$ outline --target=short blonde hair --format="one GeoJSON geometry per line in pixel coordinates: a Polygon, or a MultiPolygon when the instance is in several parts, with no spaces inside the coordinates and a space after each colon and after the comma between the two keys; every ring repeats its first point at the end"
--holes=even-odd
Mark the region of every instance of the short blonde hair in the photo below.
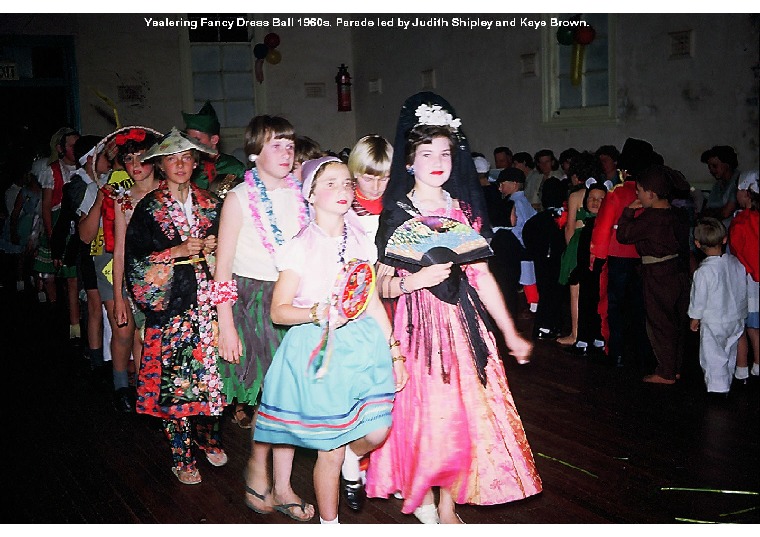
{"type": "Polygon", "coordinates": [[[350,153],[347,164],[351,175],[355,178],[365,174],[376,177],[382,177],[389,175],[390,171],[393,154],[393,147],[386,139],[381,136],[372,134],[361,138],[355,145],[350,153]]]}
{"type": "Polygon", "coordinates": [[[710,217],[702,217],[697,223],[694,230],[694,239],[700,243],[702,249],[714,247],[722,245],[723,241],[727,234],[724,224],[718,219],[710,217]]]}

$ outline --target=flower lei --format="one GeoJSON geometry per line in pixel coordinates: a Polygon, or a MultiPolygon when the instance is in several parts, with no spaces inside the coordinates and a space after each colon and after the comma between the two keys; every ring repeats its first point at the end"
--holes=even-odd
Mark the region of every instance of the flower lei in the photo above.
{"type": "Polygon", "coordinates": [[[423,103],[419,105],[414,114],[419,118],[418,124],[424,125],[447,126],[456,131],[461,125],[461,119],[455,118],[447,111],[439,105],[428,105],[423,103]]]}
{"type": "MultiPolygon", "coordinates": [[[[191,312],[191,319],[198,323],[204,373],[199,380],[199,384],[205,384],[208,389],[208,406],[210,415],[219,415],[224,407],[224,400],[221,392],[222,382],[217,370],[216,351],[213,330],[213,325],[216,316],[212,301],[212,292],[211,283],[205,271],[194,265],[197,285],[197,307],[191,312]]],[[[164,190],[164,204],[183,241],[193,237],[199,237],[201,230],[201,217],[197,201],[191,205],[195,223],[190,225],[187,217],[178,200],[174,199],[164,181],[159,188],[164,190]]],[[[194,195],[192,186],[189,195],[194,195]]]]}
{"type": "MultiPolygon", "coordinates": [[[[275,248],[271,241],[262,221],[262,216],[259,210],[259,205],[263,206],[267,218],[270,224],[271,232],[278,247],[284,243],[283,233],[277,225],[273,209],[273,204],[267,193],[266,187],[260,178],[257,169],[253,168],[245,173],[245,181],[248,188],[249,207],[256,230],[264,246],[270,255],[274,256],[275,248]]],[[[296,198],[300,201],[299,212],[299,222],[301,228],[308,223],[306,203],[302,196],[300,187],[291,173],[285,177],[286,187],[298,194],[296,198]]]]}

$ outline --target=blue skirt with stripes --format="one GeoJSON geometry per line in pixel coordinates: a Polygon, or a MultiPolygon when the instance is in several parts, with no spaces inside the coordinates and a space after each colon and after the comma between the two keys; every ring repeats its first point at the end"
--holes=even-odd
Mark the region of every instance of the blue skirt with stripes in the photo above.
{"type": "Polygon", "coordinates": [[[387,341],[375,320],[366,314],[334,331],[333,348],[325,374],[319,378],[316,373],[319,357],[309,366],[311,352],[318,345],[322,332],[321,328],[310,323],[290,327],[277,351],[266,375],[254,433],[254,441],[275,444],[286,444],[317,450],[328,451],[349,443],[379,428],[390,427],[395,386],[390,352],[387,341]]]}

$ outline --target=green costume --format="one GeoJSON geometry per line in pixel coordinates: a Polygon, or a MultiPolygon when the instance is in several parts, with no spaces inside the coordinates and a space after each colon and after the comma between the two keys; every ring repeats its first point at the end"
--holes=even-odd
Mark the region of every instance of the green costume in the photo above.
{"type": "MultiPolygon", "coordinates": [[[[220,153],[216,159],[212,160],[202,159],[192,176],[192,182],[201,188],[213,190],[222,200],[227,191],[244,180],[244,175],[246,170],[245,165],[233,156],[220,153]]],[[[196,130],[205,133],[211,136],[220,134],[220,123],[211,102],[207,100],[197,114],[182,113],[185,123],[185,131],[196,130]]]]}

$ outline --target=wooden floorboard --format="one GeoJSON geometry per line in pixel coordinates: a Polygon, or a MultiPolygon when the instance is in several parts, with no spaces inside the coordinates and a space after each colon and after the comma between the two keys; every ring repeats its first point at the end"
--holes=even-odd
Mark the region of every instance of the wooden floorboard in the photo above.
{"type": "MultiPolygon", "coordinates": [[[[666,524],[706,522],[760,524],[760,495],[664,489],[683,488],[760,492],[760,388],[757,383],[733,391],[725,404],[706,399],[693,336],[682,380],[672,387],[646,385],[639,380],[651,365],[631,360],[622,369],[565,354],[554,343],[538,342],[531,365],[519,366],[509,357],[505,362],[508,379],[543,481],[544,493],[526,500],[498,506],[461,506],[458,513],[470,524],[666,524]]],[[[170,471],[170,454],[158,420],[144,416],[119,414],[112,410],[109,387],[92,379],[87,362],[67,348],[65,323],[35,303],[33,296],[7,292],[0,291],[2,365],[6,367],[8,379],[3,482],[6,486],[0,523],[9,524],[299,524],[279,514],[260,516],[243,506],[242,474],[250,448],[250,430],[241,430],[225,415],[223,437],[231,461],[223,468],[213,468],[201,457],[202,485],[192,487],[180,485],[170,471]]],[[[400,513],[401,501],[394,499],[369,501],[360,514],[340,506],[340,522],[351,524],[419,524],[414,517],[400,513]]],[[[315,503],[312,478],[315,453],[297,449],[293,472],[293,486],[307,501],[315,503]]],[[[520,330],[529,330],[529,317],[518,319],[520,330]]]]}

